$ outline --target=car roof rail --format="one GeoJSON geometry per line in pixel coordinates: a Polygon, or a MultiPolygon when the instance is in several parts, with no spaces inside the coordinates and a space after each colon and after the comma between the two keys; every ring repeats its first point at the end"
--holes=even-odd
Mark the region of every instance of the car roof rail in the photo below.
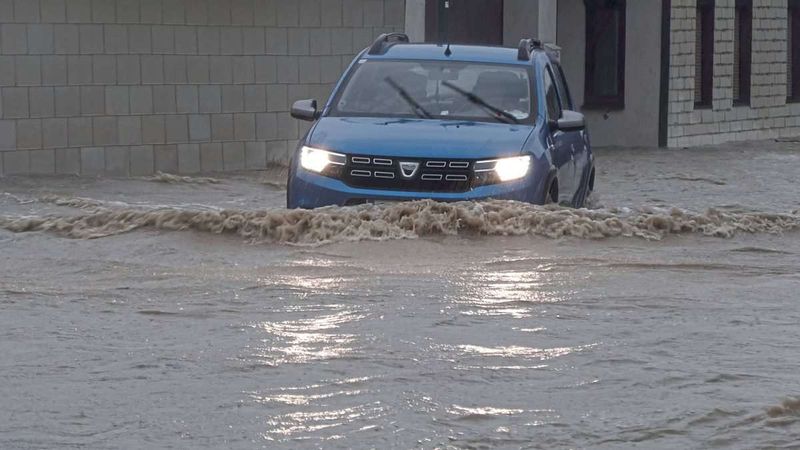
{"type": "Polygon", "coordinates": [[[530,61],[532,53],[534,49],[542,49],[542,42],[537,39],[527,38],[529,39],[522,39],[519,44],[518,49],[518,55],[517,59],[523,61],[530,61]]]}
{"type": "Polygon", "coordinates": [[[378,55],[383,54],[393,45],[399,43],[409,43],[410,41],[409,37],[404,33],[386,33],[380,35],[373,43],[370,47],[368,53],[370,55],[378,55]]]}
{"type": "Polygon", "coordinates": [[[546,53],[552,63],[560,65],[561,61],[561,47],[555,44],[551,43],[545,43],[544,46],[545,53],[546,53]]]}

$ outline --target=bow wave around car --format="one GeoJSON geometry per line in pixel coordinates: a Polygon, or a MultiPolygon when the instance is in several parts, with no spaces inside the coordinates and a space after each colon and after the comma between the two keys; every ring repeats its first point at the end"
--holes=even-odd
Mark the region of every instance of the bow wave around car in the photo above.
{"type": "Polygon", "coordinates": [[[518,49],[480,46],[410,44],[404,34],[390,34],[381,36],[355,58],[335,88],[328,102],[320,108],[315,100],[301,100],[292,105],[292,117],[314,122],[292,156],[286,200],[289,208],[313,208],[331,205],[347,206],[373,202],[430,199],[445,201],[504,199],[540,204],[558,203],[581,207],[594,187],[594,161],[584,116],[575,111],[559,58],[558,49],[530,39],[522,40],[518,49]]]}

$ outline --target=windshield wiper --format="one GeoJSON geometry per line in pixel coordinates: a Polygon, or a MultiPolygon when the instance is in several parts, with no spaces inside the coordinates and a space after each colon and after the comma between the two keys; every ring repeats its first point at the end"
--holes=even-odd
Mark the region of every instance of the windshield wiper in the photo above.
{"type": "Polygon", "coordinates": [[[390,77],[386,77],[385,80],[401,97],[405,101],[412,107],[414,114],[421,118],[432,119],[432,115],[413,98],[405,89],[392,79],[390,77]]]}
{"type": "Polygon", "coordinates": [[[503,122],[518,124],[519,120],[514,115],[488,103],[480,97],[471,92],[462,89],[449,81],[442,81],[442,85],[443,85],[455,91],[465,97],[468,101],[485,109],[493,113],[493,117],[503,122]]]}

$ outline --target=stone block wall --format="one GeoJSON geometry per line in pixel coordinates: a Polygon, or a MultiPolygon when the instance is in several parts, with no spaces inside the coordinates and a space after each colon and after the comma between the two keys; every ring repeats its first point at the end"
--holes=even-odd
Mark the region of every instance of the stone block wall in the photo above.
{"type": "Polygon", "coordinates": [[[308,125],[294,120],[287,113],[294,100],[305,98],[327,99],[333,84],[356,53],[365,47],[381,32],[404,30],[405,0],[0,0],[0,174],[69,174],[121,176],[150,174],[156,171],[190,173],[263,168],[271,162],[284,163],[308,125]]]}
{"type": "Polygon", "coordinates": [[[734,14],[735,0],[716,0],[713,103],[711,109],[694,109],[696,0],[672,0],[671,23],[671,42],[668,131],[668,146],[678,147],[717,144],[728,141],[757,140],[800,135],[800,103],[787,103],[787,45],[788,9],[787,0],[753,0],[751,91],[750,105],[733,106],[734,40],[734,14]]]}

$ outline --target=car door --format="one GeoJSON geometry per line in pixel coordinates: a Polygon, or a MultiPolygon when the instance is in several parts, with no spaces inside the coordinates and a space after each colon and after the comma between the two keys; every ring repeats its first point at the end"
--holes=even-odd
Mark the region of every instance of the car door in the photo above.
{"type": "MultiPolygon", "coordinates": [[[[575,167],[575,174],[574,186],[576,190],[580,188],[588,163],[589,154],[585,137],[585,130],[567,132],[567,134],[572,147],[575,167]]],[[[554,71],[556,86],[563,109],[575,111],[574,105],[562,67],[558,64],[553,63],[552,67],[554,71]]]]}
{"type": "Polygon", "coordinates": [[[559,188],[559,203],[571,201],[574,190],[575,169],[572,137],[567,133],[557,129],[553,124],[562,116],[562,105],[552,70],[549,66],[545,69],[544,79],[545,97],[547,109],[547,116],[549,127],[548,144],[551,152],[553,163],[557,169],[559,188]]]}

